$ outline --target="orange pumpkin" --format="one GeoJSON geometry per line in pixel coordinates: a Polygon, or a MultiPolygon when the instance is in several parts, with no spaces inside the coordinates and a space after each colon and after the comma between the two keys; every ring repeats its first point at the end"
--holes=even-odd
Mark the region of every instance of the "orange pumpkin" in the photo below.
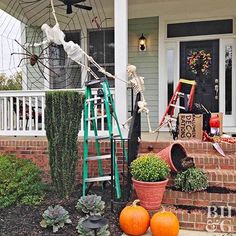
{"type": "Polygon", "coordinates": [[[147,210],[141,206],[136,205],[139,201],[140,200],[135,200],[130,206],[126,206],[121,212],[119,218],[120,227],[127,235],[138,236],[143,235],[147,230],[149,226],[150,222],[150,218],[149,214],[147,210]]]}
{"type": "Polygon", "coordinates": [[[158,212],[153,215],[151,219],[151,224],[150,222],[151,229],[153,236],[178,236],[179,230],[179,223],[178,219],[174,213],[166,211],[161,211],[163,212],[158,212]]]}

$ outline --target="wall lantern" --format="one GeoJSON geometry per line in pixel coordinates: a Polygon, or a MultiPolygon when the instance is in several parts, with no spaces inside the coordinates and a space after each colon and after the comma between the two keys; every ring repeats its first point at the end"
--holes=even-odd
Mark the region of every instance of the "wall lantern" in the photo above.
{"type": "Polygon", "coordinates": [[[146,51],[146,45],[147,39],[144,37],[143,32],[141,36],[139,39],[139,51],[146,51]]]}

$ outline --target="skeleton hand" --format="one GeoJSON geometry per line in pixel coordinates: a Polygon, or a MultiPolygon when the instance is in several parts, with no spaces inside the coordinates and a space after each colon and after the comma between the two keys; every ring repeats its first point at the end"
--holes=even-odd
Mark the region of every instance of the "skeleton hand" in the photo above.
{"type": "Polygon", "coordinates": [[[149,109],[145,106],[147,105],[146,101],[139,101],[138,104],[139,110],[138,111],[139,113],[144,112],[148,114],[149,113],[149,109]]]}

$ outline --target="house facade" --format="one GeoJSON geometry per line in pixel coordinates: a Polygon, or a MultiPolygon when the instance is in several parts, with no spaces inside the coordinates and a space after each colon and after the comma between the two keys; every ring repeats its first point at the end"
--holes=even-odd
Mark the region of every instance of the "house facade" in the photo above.
{"type": "MultiPolygon", "coordinates": [[[[74,26],[74,32],[70,31],[66,36],[76,42],[101,65],[119,78],[128,81],[126,68],[128,64],[136,65],[138,75],[143,76],[145,83],[145,95],[150,111],[151,127],[156,129],[160,120],[166,109],[170,98],[180,78],[196,80],[198,85],[198,93],[196,93],[196,101],[203,104],[210,112],[223,112],[223,124],[225,132],[236,132],[236,101],[235,96],[236,84],[235,57],[236,51],[235,28],[235,16],[236,2],[232,0],[150,0],[145,1],[137,0],[100,0],[101,6],[95,6],[93,1],[86,1],[101,11],[109,18],[102,28],[94,28],[92,24],[78,24],[79,20],[74,26]],[[146,39],[146,50],[140,52],[138,42],[142,33],[146,39]],[[103,51],[102,56],[97,55],[99,51],[103,51]]],[[[125,83],[120,80],[114,80],[111,85],[115,98],[117,113],[121,124],[127,119],[130,106],[130,94],[125,83]]],[[[30,90],[24,93],[33,95],[34,90],[61,89],[57,75],[52,81],[49,75],[48,80],[32,73],[24,75],[25,89],[30,90]]],[[[76,88],[83,89],[84,80],[88,77],[86,71],[82,71],[67,79],[63,88],[76,88]]],[[[25,14],[25,18],[29,19],[40,11],[40,5],[25,14]]],[[[142,131],[149,131],[145,116],[143,116],[142,131]]],[[[10,127],[11,132],[14,125],[3,125],[0,132],[4,133],[10,127]]],[[[7,9],[8,1],[2,0],[0,4],[1,9],[7,9]]],[[[30,28],[26,33],[26,37],[31,38],[30,28]]],[[[60,12],[58,16],[59,22],[64,19],[60,12]]],[[[9,95],[0,91],[1,98],[9,95]]],[[[75,71],[76,64],[69,69],[75,71]]],[[[13,11],[8,10],[9,14],[14,15],[13,11]]],[[[40,27],[40,20],[35,27],[40,27]]],[[[32,70],[27,65],[26,71],[32,70]]],[[[63,53],[58,48],[58,54],[63,53]]],[[[38,103],[44,103],[43,99],[38,103]]],[[[2,117],[3,121],[7,117],[2,117]]]]}

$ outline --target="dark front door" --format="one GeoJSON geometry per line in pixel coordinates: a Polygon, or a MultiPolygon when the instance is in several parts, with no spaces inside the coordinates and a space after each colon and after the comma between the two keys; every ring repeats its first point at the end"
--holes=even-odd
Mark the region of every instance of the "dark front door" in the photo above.
{"type": "Polygon", "coordinates": [[[194,101],[195,102],[203,104],[209,111],[214,112],[219,112],[219,40],[209,40],[205,41],[198,41],[180,42],[180,78],[194,80],[196,80],[197,84],[194,101]]]}

